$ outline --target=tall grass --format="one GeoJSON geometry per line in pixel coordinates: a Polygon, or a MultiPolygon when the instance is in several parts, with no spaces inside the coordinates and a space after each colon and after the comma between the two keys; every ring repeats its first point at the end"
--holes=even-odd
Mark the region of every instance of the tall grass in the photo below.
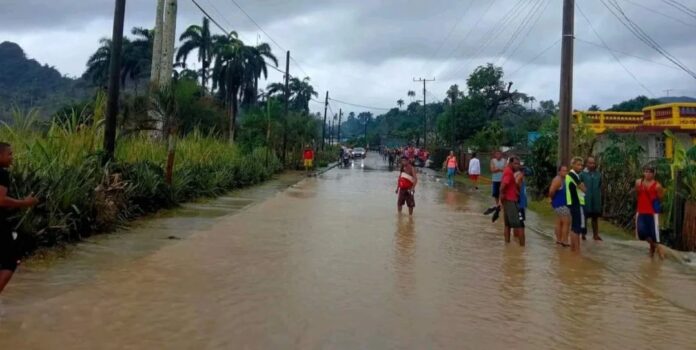
{"type": "Polygon", "coordinates": [[[166,159],[166,145],[145,135],[134,135],[119,140],[114,163],[101,163],[102,125],[100,108],[95,108],[95,114],[85,119],[82,111],[77,111],[46,126],[40,126],[32,116],[34,112],[16,111],[15,120],[22,122],[0,125],[0,141],[12,143],[16,161],[12,170],[13,182],[11,196],[22,197],[34,192],[41,203],[30,211],[16,212],[11,219],[13,228],[17,227],[24,246],[29,251],[37,247],[75,240],[94,232],[109,230],[136,216],[197,198],[215,196],[238,187],[251,185],[267,179],[281,168],[281,164],[273,154],[268,155],[265,149],[256,149],[245,154],[222,140],[195,131],[178,141],[172,186],[165,184],[164,171],[166,159]]]}

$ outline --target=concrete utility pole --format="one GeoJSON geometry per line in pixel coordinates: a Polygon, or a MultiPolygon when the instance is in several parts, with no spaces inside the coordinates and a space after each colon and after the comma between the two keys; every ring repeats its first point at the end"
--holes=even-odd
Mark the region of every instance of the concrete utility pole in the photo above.
{"type": "Polygon", "coordinates": [[[150,91],[153,91],[159,88],[159,81],[161,66],[162,44],[163,34],[164,8],[164,0],[158,0],[157,4],[156,15],[153,49],[150,79],[150,91]]]}
{"type": "Polygon", "coordinates": [[[559,142],[558,161],[559,165],[569,165],[571,154],[572,136],[573,90],[573,71],[574,49],[574,0],[564,0],[563,13],[562,49],[559,105],[560,109],[559,138],[559,142]]]}
{"type": "Polygon", "coordinates": [[[326,125],[327,113],[328,105],[329,91],[327,91],[326,94],[325,103],[324,118],[322,132],[322,142],[321,147],[322,145],[322,150],[324,150],[324,148],[326,140],[326,125]]]}
{"type": "Polygon", "coordinates": [[[423,129],[424,127],[423,133],[423,137],[424,141],[423,146],[424,149],[427,149],[427,114],[427,110],[426,93],[427,91],[426,86],[427,82],[434,82],[436,78],[430,79],[432,80],[420,78],[421,79],[415,79],[414,77],[413,81],[416,82],[422,82],[423,84],[423,104],[424,112],[423,129]]]}
{"type": "Polygon", "coordinates": [[[120,77],[122,54],[123,33],[125,14],[126,0],[116,0],[113,27],[110,63],[110,73],[108,87],[108,95],[106,115],[104,140],[105,160],[112,160],[114,156],[117,120],[119,108],[118,104],[120,89],[120,77]]]}
{"type": "Polygon", "coordinates": [[[342,109],[339,109],[339,115],[338,128],[337,139],[337,143],[340,144],[341,142],[341,131],[342,113],[342,109]]]}
{"type": "Polygon", "coordinates": [[[289,70],[290,56],[290,52],[288,49],[286,56],[285,84],[285,105],[284,116],[283,149],[283,156],[282,154],[283,165],[287,164],[286,163],[287,137],[287,126],[289,114],[289,94],[290,96],[289,83],[290,75],[289,70]]]}
{"type": "Polygon", "coordinates": [[[162,53],[161,58],[162,60],[159,81],[161,87],[165,87],[171,84],[173,67],[176,33],[177,8],[178,8],[177,0],[166,0],[166,5],[164,9],[164,18],[162,42],[162,53]]]}

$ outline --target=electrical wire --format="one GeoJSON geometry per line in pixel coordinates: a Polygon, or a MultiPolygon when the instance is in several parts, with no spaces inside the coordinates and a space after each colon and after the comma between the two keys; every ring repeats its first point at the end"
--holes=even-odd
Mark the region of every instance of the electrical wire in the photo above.
{"type": "Polygon", "coordinates": [[[666,50],[653,39],[637,24],[628,17],[616,0],[600,0],[605,7],[618,19],[621,24],[625,27],[637,38],[649,47],[655,50],[693,78],[696,79],[696,73],[685,65],[678,59],[666,50]]]}
{"type": "Polygon", "coordinates": [[[496,62],[500,62],[500,61],[506,53],[513,45],[518,38],[524,33],[522,39],[518,41],[517,45],[513,51],[508,57],[513,55],[521,45],[528,37],[531,32],[539,21],[548,6],[550,2],[547,0],[539,0],[531,9],[524,20],[520,24],[503,48],[496,62]]]}
{"type": "MultiPolygon", "coordinates": [[[[477,0],[470,0],[467,8],[463,12],[462,16],[455,23],[445,37],[440,43],[437,49],[433,53],[430,57],[430,59],[424,62],[423,66],[421,67],[420,71],[423,71],[428,62],[436,58],[440,51],[451,37],[452,35],[462,22],[467,15],[469,11],[477,0]]],[[[432,75],[432,70],[431,72],[427,75],[432,75]]]]}
{"type": "Polygon", "coordinates": [[[362,108],[374,110],[380,110],[389,111],[393,109],[394,108],[388,108],[369,106],[364,105],[348,102],[347,102],[333,98],[330,97],[329,100],[342,104],[359,108],[362,108]]]}
{"type": "Polygon", "coordinates": [[[600,48],[629,57],[639,59],[648,62],[666,67],[672,69],[681,71],[681,69],[672,65],[653,60],[648,58],[635,55],[624,52],[607,47],[601,44],[596,43],[591,41],[585,40],[579,37],[576,37],[575,40],[582,43],[600,48]]]}
{"type": "Polygon", "coordinates": [[[662,0],[662,2],[678,10],[695,19],[696,19],[696,11],[691,9],[675,0],[662,0]]]}
{"type": "Polygon", "coordinates": [[[561,42],[561,39],[559,38],[552,44],[544,49],[530,60],[526,63],[521,66],[516,70],[512,72],[509,76],[513,76],[526,67],[534,62],[550,50],[561,42]]]}
{"type": "MultiPolygon", "coordinates": [[[[551,3],[551,1],[547,0],[544,6],[542,3],[543,8],[538,14],[532,24],[528,28],[526,32],[523,36],[521,40],[519,40],[517,44],[507,57],[499,64],[504,67],[505,63],[512,57],[513,57],[522,46],[522,45],[529,37],[531,33],[536,27],[551,3]]],[[[500,55],[502,57],[504,53],[500,55]]]]}
{"type": "Polygon", "coordinates": [[[230,35],[230,32],[229,32],[216,21],[196,0],[191,0],[194,4],[204,15],[206,17],[212,22],[224,33],[228,36],[230,35]]]}
{"type": "Polygon", "coordinates": [[[621,61],[615,53],[610,50],[605,40],[602,38],[580,6],[580,4],[576,2],[575,5],[578,10],[589,26],[592,31],[602,44],[610,53],[615,60],[626,72],[631,78],[647,92],[653,97],[656,95],[636,77],[621,61]]]}
{"type": "Polygon", "coordinates": [[[642,4],[635,2],[632,0],[622,0],[633,5],[637,7],[639,7],[651,13],[656,14],[675,21],[685,25],[687,26],[696,27],[696,24],[689,23],[679,18],[670,15],[653,8],[651,8],[642,4]]]}

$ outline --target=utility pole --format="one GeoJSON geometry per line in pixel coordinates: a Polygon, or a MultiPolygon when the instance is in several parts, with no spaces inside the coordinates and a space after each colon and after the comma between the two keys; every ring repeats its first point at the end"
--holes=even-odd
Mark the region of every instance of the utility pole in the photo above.
{"type": "Polygon", "coordinates": [[[332,145],[333,143],[334,128],[335,126],[336,115],[335,114],[330,122],[329,133],[329,145],[332,145]]]}
{"type": "Polygon", "coordinates": [[[671,91],[674,91],[674,89],[665,89],[667,90],[663,90],[666,94],[667,98],[668,96],[669,98],[671,91]]]}
{"type": "Polygon", "coordinates": [[[328,104],[329,92],[328,90],[326,93],[325,103],[324,118],[323,124],[322,139],[322,150],[324,150],[324,147],[326,139],[326,124],[328,104]]]}
{"type": "Polygon", "coordinates": [[[285,102],[284,115],[283,146],[283,156],[282,154],[283,165],[285,166],[286,162],[287,140],[287,130],[289,107],[289,97],[290,93],[289,88],[289,79],[290,75],[289,70],[290,56],[290,52],[288,49],[286,56],[285,84],[285,102]]]}
{"type": "Polygon", "coordinates": [[[104,140],[105,160],[112,160],[114,156],[117,118],[119,108],[118,104],[120,88],[120,77],[122,52],[123,34],[125,15],[126,0],[116,0],[115,5],[110,63],[110,70],[105,128],[104,140]]]}
{"type": "Polygon", "coordinates": [[[339,109],[339,117],[338,126],[337,143],[340,144],[341,142],[341,131],[342,113],[342,109],[339,109]]]}
{"type": "Polygon", "coordinates": [[[572,133],[571,133],[573,105],[573,71],[574,49],[574,18],[575,0],[564,0],[563,13],[562,46],[560,89],[560,97],[559,102],[560,112],[558,165],[569,165],[571,155],[572,133]]]}
{"type": "Polygon", "coordinates": [[[426,86],[427,82],[434,82],[436,78],[430,79],[432,80],[420,78],[421,79],[415,79],[414,77],[413,81],[416,82],[422,82],[423,84],[423,100],[424,104],[423,105],[424,110],[423,129],[424,127],[423,134],[423,141],[424,139],[423,148],[427,150],[427,116],[427,112],[426,91],[427,91],[426,86]]]}

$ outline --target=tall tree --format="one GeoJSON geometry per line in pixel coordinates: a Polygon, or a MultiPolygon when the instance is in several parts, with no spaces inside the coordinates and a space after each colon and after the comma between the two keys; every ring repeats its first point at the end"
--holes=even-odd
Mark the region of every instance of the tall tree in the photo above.
{"type": "Polygon", "coordinates": [[[404,100],[403,99],[399,99],[398,101],[397,99],[397,105],[400,110],[402,108],[404,104],[404,100]]]}
{"type": "Polygon", "coordinates": [[[239,95],[244,82],[245,58],[244,49],[245,45],[242,41],[238,39],[236,33],[232,33],[227,36],[215,36],[215,64],[213,74],[213,88],[218,88],[218,94],[224,99],[228,109],[229,121],[228,130],[228,134],[230,142],[234,142],[236,122],[236,118],[239,104],[239,95]]]}
{"type": "Polygon", "coordinates": [[[202,63],[201,78],[201,84],[204,90],[207,86],[208,72],[213,57],[214,47],[213,36],[211,35],[209,19],[204,16],[202,25],[190,25],[181,35],[179,39],[182,44],[177,53],[176,58],[177,62],[181,61],[185,63],[189,55],[193,50],[197,50],[198,56],[198,61],[202,63]]]}
{"type": "Polygon", "coordinates": [[[416,94],[415,91],[411,90],[410,90],[407,92],[407,96],[412,99],[410,100],[413,102],[415,98],[416,94]]]}

